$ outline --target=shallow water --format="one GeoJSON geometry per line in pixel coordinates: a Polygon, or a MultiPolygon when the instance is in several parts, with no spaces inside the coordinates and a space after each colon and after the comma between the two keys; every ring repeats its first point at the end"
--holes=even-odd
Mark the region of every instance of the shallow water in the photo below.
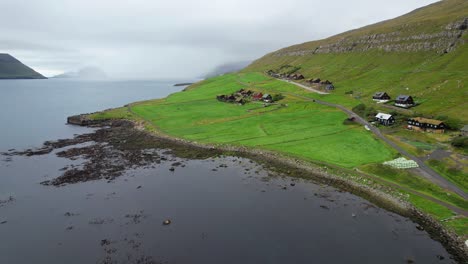
{"type": "MultiPolygon", "coordinates": [[[[48,155],[28,157],[13,157],[11,161],[5,161],[6,157],[0,157],[0,201],[12,200],[0,204],[0,263],[403,263],[412,260],[416,263],[452,263],[445,249],[409,220],[379,208],[354,195],[308,181],[285,177],[272,177],[265,167],[249,160],[233,157],[220,157],[204,160],[186,160],[170,156],[168,161],[145,168],[133,169],[111,182],[101,180],[56,187],[38,184],[61,175],[60,169],[69,164],[81,164],[80,160],[72,161],[54,156],[58,150],[48,155]],[[176,160],[182,162],[183,166],[177,166],[173,173],[169,169],[176,160]],[[173,222],[167,226],[161,224],[167,218],[173,222]]],[[[32,91],[34,86],[22,87],[7,90],[8,98],[21,98],[28,102],[17,114],[8,130],[10,134],[0,136],[0,152],[10,148],[20,149],[30,146],[38,146],[45,140],[67,137],[88,130],[63,124],[67,115],[118,106],[131,101],[150,98],[131,98],[127,88],[118,88],[91,86],[88,92],[73,91],[73,97],[62,102],[57,94],[58,87],[49,88],[42,86],[41,91],[32,91]],[[32,121],[42,129],[14,133],[32,125],[25,121],[29,115],[43,118],[43,124],[50,129],[44,131],[40,122],[32,121]],[[31,92],[42,99],[57,96],[41,111],[41,100],[30,99],[31,92]],[[116,101],[107,98],[111,91],[116,101]],[[90,94],[95,94],[91,102],[87,100],[90,94]]],[[[142,94],[155,97],[162,96],[172,88],[167,85],[161,93],[140,87],[142,94]]],[[[0,115],[4,123],[13,119],[6,113],[0,115]]],[[[13,103],[1,97],[1,103],[9,102],[8,109],[16,109],[13,103]]],[[[134,88],[134,93],[139,93],[139,88],[134,88]]],[[[135,83],[127,87],[139,87],[135,83]]]]}

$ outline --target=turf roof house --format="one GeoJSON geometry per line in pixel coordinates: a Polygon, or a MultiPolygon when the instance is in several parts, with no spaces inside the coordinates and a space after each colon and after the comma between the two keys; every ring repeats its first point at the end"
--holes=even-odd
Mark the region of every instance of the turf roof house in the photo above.
{"type": "Polygon", "coordinates": [[[438,120],[430,119],[419,117],[414,117],[416,118],[412,118],[408,119],[408,129],[413,130],[430,132],[435,133],[444,133],[446,126],[442,121],[438,120]]]}
{"type": "Polygon", "coordinates": [[[304,76],[301,74],[291,74],[287,77],[290,79],[295,80],[300,80],[304,79],[304,76]]]}
{"type": "Polygon", "coordinates": [[[306,82],[318,84],[322,81],[321,80],[320,78],[312,78],[310,79],[306,82]]]}
{"type": "Polygon", "coordinates": [[[408,108],[414,106],[414,101],[412,97],[407,95],[399,95],[395,100],[395,106],[406,108],[408,108]]]}
{"type": "Polygon", "coordinates": [[[383,113],[379,113],[375,116],[375,120],[381,124],[387,126],[391,125],[395,123],[395,119],[392,115],[383,113]]]}
{"type": "Polygon", "coordinates": [[[374,94],[373,99],[375,101],[382,103],[388,102],[391,98],[386,92],[378,92],[374,94]]]}
{"type": "Polygon", "coordinates": [[[269,103],[273,101],[272,98],[273,97],[269,94],[265,94],[262,96],[262,100],[267,103],[269,103]]]}

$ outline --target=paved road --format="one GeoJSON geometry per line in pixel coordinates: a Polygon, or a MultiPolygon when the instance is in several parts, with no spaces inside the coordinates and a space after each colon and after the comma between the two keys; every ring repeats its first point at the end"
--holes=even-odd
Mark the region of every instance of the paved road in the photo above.
{"type": "MultiPolygon", "coordinates": [[[[433,170],[428,166],[419,158],[409,153],[396,144],[392,141],[385,137],[377,127],[373,126],[368,122],[361,117],[356,114],[352,111],[340,105],[306,97],[295,94],[294,95],[302,98],[306,100],[313,101],[320,104],[329,106],[337,108],[343,111],[349,115],[355,117],[356,121],[363,125],[367,125],[369,128],[376,136],[384,141],[403,155],[415,161],[420,167],[416,169],[420,175],[443,188],[451,191],[459,195],[465,199],[468,199],[467,193],[457,186],[433,170]]],[[[308,87],[301,84],[291,81],[288,82],[303,88],[308,87]]]]}

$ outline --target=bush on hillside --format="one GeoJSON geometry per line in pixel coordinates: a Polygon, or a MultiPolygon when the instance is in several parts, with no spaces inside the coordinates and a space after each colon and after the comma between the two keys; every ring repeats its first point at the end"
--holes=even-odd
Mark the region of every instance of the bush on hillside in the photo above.
{"type": "Polygon", "coordinates": [[[456,118],[450,117],[444,115],[440,115],[435,118],[436,119],[442,121],[447,125],[449,129],[454,130],[458,130],[462,128],[463,126],[463,122],[460,120],[456,118]]]}
{"type": "Polygon", "coordinates": [[[454,147],[463,149],[467,149],[468,147],[468,137],[466,136],[460,136],[462,137],[457,137],[453,139],[452,138],[451,145],[454,147]]]}
{"type": "Polygon", "coordinates": [[[272,96],[272,100],[275,102],[280,100],[285,98],[284,97],[280,92],[279,94],[275,94],[272,96]]]}
{"type": "Polygon", "coordinates": [[[375,115],[377,114],[376,110],[372,107],[368,107],[364,104],[361,103],[353,108],[352,111],[358,115],[366,119],[374,119],[375,115]]]}

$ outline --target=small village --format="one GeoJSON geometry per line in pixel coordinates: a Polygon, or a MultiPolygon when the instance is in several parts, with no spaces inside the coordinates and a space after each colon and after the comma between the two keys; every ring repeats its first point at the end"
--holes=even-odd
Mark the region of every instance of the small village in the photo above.
{"type": "MultiPolygon", "coordinates": [[[[322,80],[319,78],[311,78],[307,79],[302,73],[278,73],[273,70],[268,70],[266,74],[274,78],[290,81],[300,81],[304,82],[311,87],[320,90],[330,91],[335,90],[334,84],[328,80],[322,80]]],[[[422,117],[410,117],[406,119],[405,128],[414,131],[420,131],[434,133],[444,133],[448,126],[443,121],[439,120],[422,117]]],[[[369,120],[373,125],[391,126],[397,123],[394,114],[379,112],[373,115],[369,120]]],[[[415,101],[411,95],[399,94],[391,104],[395,107],[403,109],[408,109],[416,106],[415,101]]],[[[386,92],[377,92],[372,96],[372,100],[378,104],[386,104],[391,102],[391,96],[386,92]]]]}
{"type": "Polygon", "coordinates": [[[216,98],[219,102],[234,103],[241,105],[243,105],[251,101],[264,102],[265,107],[274,102],[282,99],[284,97],[280,94],[276,94],[273,96],[267,93],[263,94],[262,92],[255,92],[251,90],[240,89],[234,93],[227,95],[217,95],[216,98]]]}

